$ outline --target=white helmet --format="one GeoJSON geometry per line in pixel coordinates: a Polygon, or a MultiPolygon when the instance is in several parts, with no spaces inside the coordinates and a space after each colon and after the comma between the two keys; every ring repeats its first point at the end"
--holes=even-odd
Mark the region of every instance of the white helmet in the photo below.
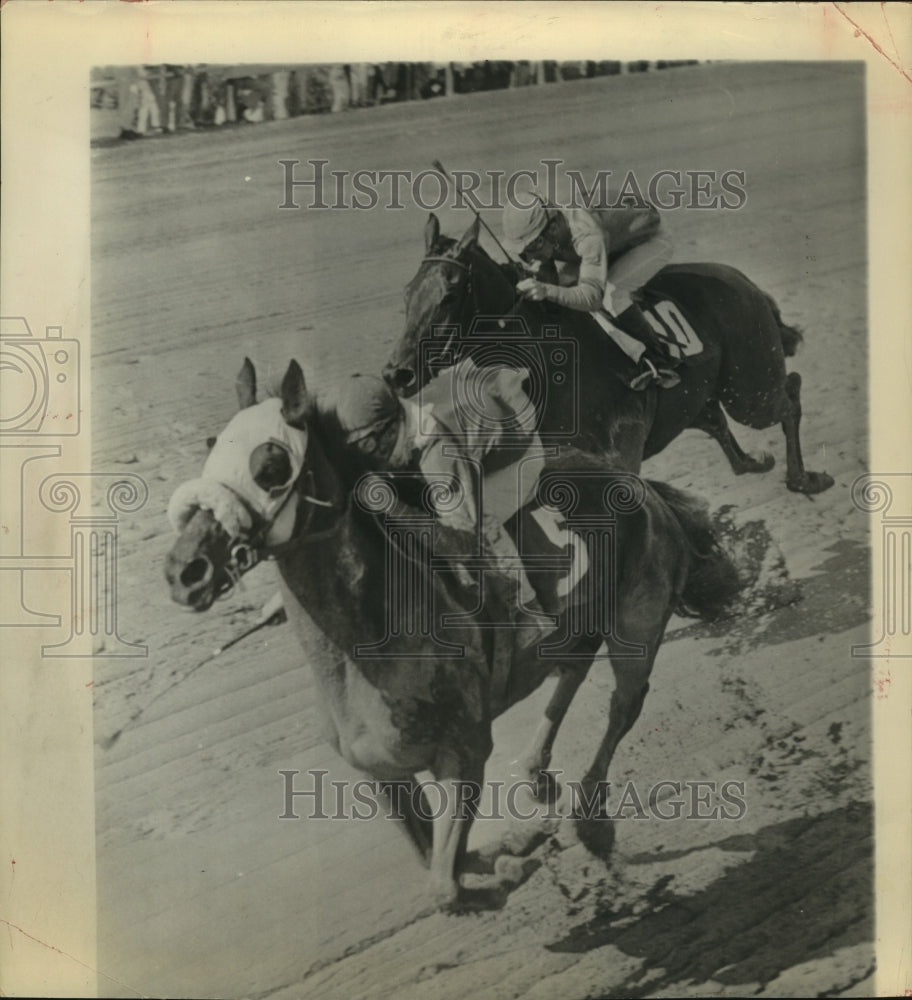
{"type": "Polygon", "coordinates": [[[505,249],[519,257],[526,247],[542,233],[550,221],[542,199],[536,192],[534,203],[527,207],[519,207],[508,200],[504,207],[502,219],[505,249]]]}

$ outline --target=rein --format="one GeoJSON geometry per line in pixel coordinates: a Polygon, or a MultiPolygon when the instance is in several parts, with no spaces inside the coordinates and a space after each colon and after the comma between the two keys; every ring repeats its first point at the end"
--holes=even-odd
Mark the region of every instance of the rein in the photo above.
{"type": "MultiPolygon", "coordinates": [[[[477,317],[483,313],[479,305],[475,280],[476,275],[473,262],[467,263],[452,257],[439,254],[423,256],[421,263],[441,263],[454,266],[465,272],[468,276],[466,284],[466,299],[471,295],[472,305],[472,317],[477,317]]],[[[457,324],[449,334],[443,348],[444,354],[452,349],[453,343],[461,331],[457,324]]],[[[513,291],[513,299],[510,310],[511,314],[515,311],[517,303],[520,299],[517,295],[514,286],[513,291]]]]}
{"type": "MultiPolygon", "coordinates": [[[[301,500],[326,509],[331,509],[339,513],[339,517],[328,527],[319,531],[309,533],[304,536],[296,536],[283,543],[272,546],[264,546],[263,550],[268,558],[278,558],[293,547],[313,544],[331,538],[340,532],[346,516],[351,511],[353,494],[349,492],[344,505],[340,507],[330,501],[324,501],[306,494],[301,496],[301,500]]],[[[312,477],[312,472],[308,469],[308,474],[312,477]]]]}

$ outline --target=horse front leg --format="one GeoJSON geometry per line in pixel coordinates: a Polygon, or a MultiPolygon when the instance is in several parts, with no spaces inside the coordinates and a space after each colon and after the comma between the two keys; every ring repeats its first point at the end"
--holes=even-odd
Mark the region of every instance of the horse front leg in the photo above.
{"type": "MultiPolygon", "coordinates": [[[[580,802],[574,806],[577,833],[582,843],[595,854],[605,856],[610,852],[615,836],[614,823],[608,815],[607,804],[610,785],[607,780],[609,768],[619,743],[630,730],[640,715],[649,686],[649,678],[668,616],[647,636],[622,634],[627,642],[640,642],[645,646],[644,656],[629,658],[629,644],[624,646],[628,656],[612,656],[611,661],[616,683],[610,704],[608,727],[593,761],[580,783],[580,802]]],[[[609,640],[609,655],[615,643],[609,640]]]]}
{"type": "Polygon", "coordinates": [[[788,406],[782,425],[786,439],[787,451],[787,488],[792,491],[813,494],[824,491],[834,484],[834,479],[827,474],[805,471],[800,444],[799,430],[802,413],[800,397],[801,377],[797,372],[792,372],[786,378],[786,391],[788,406]]]}
{"type": "Polygon", "coordinates": [[[480,800],[484,770],[484,760],[464,764],[454,752],[445,752],[439,756],[434,768],[435,788],[440,801],[433,804],[432,847],[430,861],[430,882],[434,905],[441,909],[451,908],[457,903],[459,892],[458,878],[465,855],[468,837],[480,800]]]}

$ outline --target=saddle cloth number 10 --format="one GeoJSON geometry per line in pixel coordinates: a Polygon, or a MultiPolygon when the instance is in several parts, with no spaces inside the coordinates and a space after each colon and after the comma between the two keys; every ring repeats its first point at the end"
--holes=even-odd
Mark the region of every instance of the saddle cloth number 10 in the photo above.
{"type": "Polygon", "coordinates": [[[666,341],[672,354],[678,357],[692,356],[701,352],[703,345],[688,321],[672,301],[663,300],[642,311],[657,333],[666,341]]]}

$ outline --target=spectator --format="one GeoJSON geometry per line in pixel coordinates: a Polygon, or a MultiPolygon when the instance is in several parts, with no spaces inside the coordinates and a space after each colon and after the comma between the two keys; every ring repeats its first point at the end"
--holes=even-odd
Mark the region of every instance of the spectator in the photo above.
{"type": "Polygon", "coordinates": [[[347,66],[339,64],[335,64],[330,67],[329,74],[329,82],[332,93],[332,100],[331,111],[335,113],[349,109],[351,98],[351,89],[348,77],[347,66]]]}
{"type": "Polygon", "coordinates": [[[400,63],[385,63],[375,66],[375,93],[378,104],[385,101],[396,100],[399,96],[400,70],[400,63]]]}
{"type": "Polygon", "coordinates": [[[150,71],[155,72],[155,67],[124,66],[114,68],[114,76],[116,81],[120,131],[120,138],[133,140],[143,138],[148,129],[158,130],[162,126],[159,105],[149,81],[148,75],[150,71]]]}
{"type": "Polygon", "coordinates": [[[356,63],[349,66],[350,100],[351,105],[357,107],[367,106],[373,102],[370,90],[371,66],[367,63],[356,63]]]}
{"type": "Polygon", "coordinates": [[[137,128],[137,124],[139,101],[139,92],[138,85],[139,75],[136,67],[118,66],[113,69],[117,95],[118,118],[120,129],[120,138],[132,140],[142,138],[137,128]]]}
{"type": "MultiPolygon", "coordinates": [[[[173,132],[186,127],[189,120],[188,108],[189,100],[186,83],[188,78],[188,72],[192,74],[191,68],[177,65],[165,65],[164,132],[173,132]]],[[[189,75],[189,85],[192,90],[192,75],[189,75]]]]}
{"type": "Polygon", "coordinates": [[[164,67],[156,65],[146,65],[139,68],[140,77],[139,82],[140,103],[138,123],[138,130],[141,134],[147,131],[162,131],[162,115],[164,72],[164,67]]]}

